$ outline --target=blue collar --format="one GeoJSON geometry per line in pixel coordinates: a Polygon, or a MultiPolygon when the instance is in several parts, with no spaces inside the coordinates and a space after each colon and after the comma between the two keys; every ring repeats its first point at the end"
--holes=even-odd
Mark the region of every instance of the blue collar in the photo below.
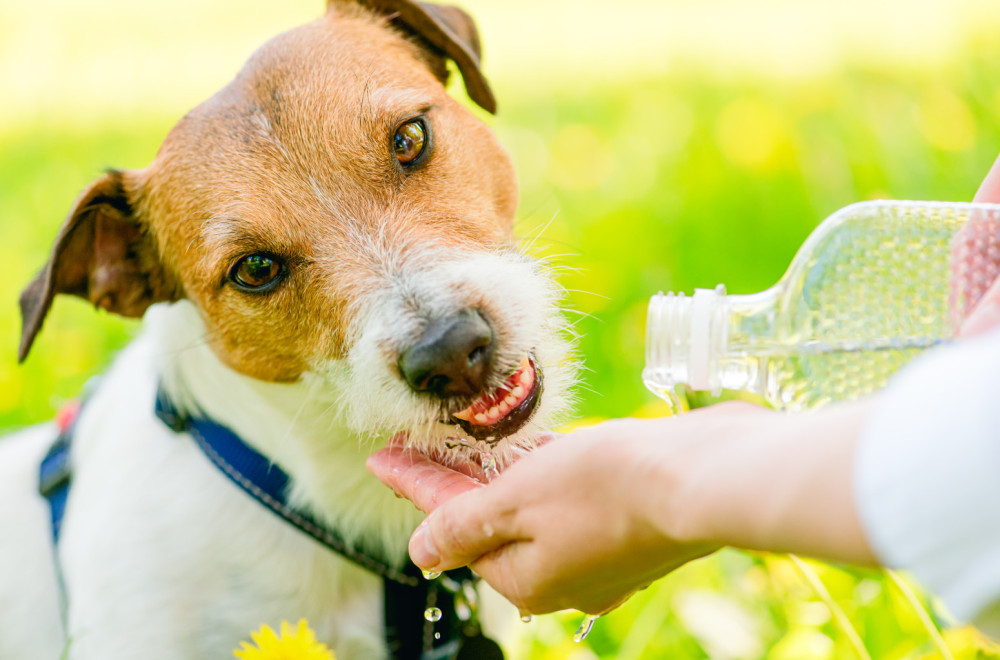
{"type": "MultiPolygon", "coordinates": [[[[230,480],[265,508],[334,552],[383,578],[386,640],[393,660],[502,660],[503,655],[498,645],[482,634],[476,612],[475,576],[466,568],[450,571],[434,580],[423,580],[419,568],[408,561],[402,570],[373,553],[347,543],[336,531],[323,524],[308,512],[292,507],[286,499],[291,479],[283,470],[244,442],[231,430],[211,420],[182,414],[160,388],[155,405],[156,416],[176,433],[188,433],[208,459],[230,480]],[[440,619],[431,622],[425,614],[431,607],[440,610],[440,619]]],[[[53,540],[57,543],[72,477],[71,446],[74,424],[67,424],[40,465],[39,491],[49,500],[53,540]]]]}
{"type": "Polygon", "coordinates": [[[393,567],[392,563],[376,558],[373,554],[350,545],[334,530],[324,525],[307,511],[294,508],[286,501],[291,479],[280,467],[248,445],[235,433],[228,428],[210,419],[181,414],[160,387],[157,396],[155,411],[158,418],[175,432],[189,434],[212,463],[247,494],[270,511],[323,545],[367,570],[394,582],[411,587],[420,585],[421,577],[408,574],[393,567]]]}

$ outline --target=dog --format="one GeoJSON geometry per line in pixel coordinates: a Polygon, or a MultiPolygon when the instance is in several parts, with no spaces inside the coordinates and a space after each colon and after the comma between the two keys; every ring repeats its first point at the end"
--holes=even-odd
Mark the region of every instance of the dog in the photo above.
{"type": "Polygon", "coordinates": [[[449,60],[455,61],[471,99],[492,113],[496,102],[479,66],[479,38],[471,18],[458,8],[399,0],[332,0],[322,18],[276,37],[257,51],[231,83],[178,121],[147,169],[106,172],[81,194],[60,231],[47,264],[22,295],[23,332],[19,359],[24,360],[57,293],[78,296],[111,313],[144,319],[143,330],[92,389],[72,427],[72,479],[57,545],[53,543],[49,505],[38,492],[39,465],[59,431],[51,423],[23,430],[0,442],[0,657],[37,660],[225,658],[260,625],[305,619],[340,660],[396,657],[386,642],[382,579],[325,547],[257,503],[208,460],[189,432],[168,427],[155,413],[161,396],[183,415],[223,425],[289,477],[288,504],[337,531],[348,546],[374,548],[397,567],[405,565],[407,538],[423,516],[366,473],[366,454],[394,435],[441,460],[465,460],[483,448],[503,466],[568,413],[576,367],[560,305],[562,293],[545,264],[523,253],[513,235],[518,192],[511,160],[485,124],[445,91],[449,60]]]}

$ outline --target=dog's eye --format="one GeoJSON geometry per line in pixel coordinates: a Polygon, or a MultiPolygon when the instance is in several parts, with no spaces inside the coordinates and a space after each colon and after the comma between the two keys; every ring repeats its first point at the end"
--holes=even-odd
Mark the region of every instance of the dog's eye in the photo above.
{"type": "Polygon", "coordinates": [[[423,152],[426,142],[425,127],[422,119],[414,119],[403,124],[396,130],[393,140],[393,148],[397,159],[402,165],[406,166],[415,162],[423,152]]]}
{"type": "Polygon", "coordinates": [[[230,274],[230,279],[239,286],[248,289],[261,289],[276,281],[282,270],[281,262],[275,258],[264,254],[253,254],[241,258],[234,266],[230,274]]]}

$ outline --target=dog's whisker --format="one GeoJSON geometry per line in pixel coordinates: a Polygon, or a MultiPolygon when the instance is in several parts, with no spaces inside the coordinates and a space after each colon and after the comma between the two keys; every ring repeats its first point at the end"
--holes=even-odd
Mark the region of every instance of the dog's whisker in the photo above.
{"type": "Polygon", "coordinates": [[[560,310],[564,313],[569,314],[603,323],[602,319],[590,313],[570,308],[565,307],[560,310]]]}
{"type": "Polygon", "coordinates": [[[287,442],[292,435],[296,424],[302,413],[312,401],[317,389],[319,381],[315,379],[307,388],[306,393],[297,409],[289,422],[284,436],[281,441],[283,443],[287,442]]]}
{"type": "Polygon", "coordinates": [[[206,332],[187,343],[173,348],[160,350],[163,357],[175,356],[197,349],[210,347],[211,333],[206,330],[206,332]]]}
{"type": "Polygon", "coordinates": [[[522,241],[527,240],[527,244],[522,246],[522,251],[526,253],[532,249],[536,242],[551,225],[558,216],[560,211],[557,209],[553,214],[549,220],[538,228],[529,232],[522,241]]]}

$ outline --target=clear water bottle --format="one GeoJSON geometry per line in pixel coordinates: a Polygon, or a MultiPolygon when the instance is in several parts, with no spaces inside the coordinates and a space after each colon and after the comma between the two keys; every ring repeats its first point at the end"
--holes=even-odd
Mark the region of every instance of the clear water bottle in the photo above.
{"type": "Polygon", "coordinates": [[[727,295],[724,286],[696,290],[692,297],[671,293],[654,295],[649,304],[644,381],[650,390],[675,405],[677,385],[719,394],[723,388],[760,394],[777,407],[793,411],[856,398],[881,388],[895,371],[923,350],[951,339],[959,322],[996,277],[1000,266],[1000,205],[929,202],[872,201],[846,206],[823,222],[804,243],[779,283],[765,291],[750,295],[727,295]]]}

